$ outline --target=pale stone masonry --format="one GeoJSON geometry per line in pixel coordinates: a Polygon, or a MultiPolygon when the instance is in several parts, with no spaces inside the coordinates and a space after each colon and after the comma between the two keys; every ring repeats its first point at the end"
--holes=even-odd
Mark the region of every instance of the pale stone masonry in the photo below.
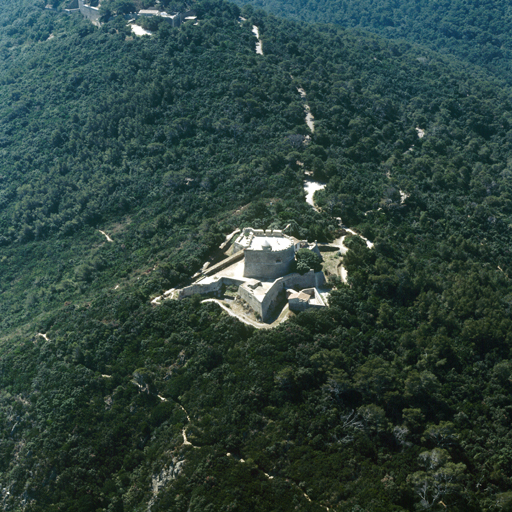
{"type": "MultiPolygon", "coordinates": [[[[294,273],[278,278],[269,286],[265,286],[265,283],[258,282],[255,284],[243,283],[239,288],[239,294],[242,299],[249,304],[254,311],[260,316],[263,321],[267,321],[272,314],[279,301],[279,293],[285,293],[290,289],[294,291],[296,288],[301,289],[305,287],[311,287],[316,288],[321,286],[325,283],[325,278],[323,272],[315,272],[312,270],[302,275],[294,273]]],[[[302,310],[309,308],[309,304],[301,309],[302,310]]]]}
{"type": "Polygon", "coordinates": [[[291,266],[295,258],[295,253],[298,249],[292,238],[285,235],[279,230],[255,230],[251,228],[245,228],[243,232],[235,242],[235,251],[240,250],[244,250],[244,271],[243,276],[246,277],[270,280],[276,279],[290,272],[291,266]]]}
{"type": "MultiPolygon", "coordinates": [[[[155,9],[142,9],[137,13],[132,13],[125,16],[128,19],[139,17],[152,17],[154,16],[163,18],[167,21],[174,27],[178,27],[187,20],[195,20],[197,17],[195,11],[191,10],[184,12],[177,12],[169,13],[155,9]]],[[[100,8],[100,3],[96,8],[87,3],[86,0],[70,0],[65,10],[68,13],[80,12],[84,17],[96,24],[98,24],[101,17],[100,8]]]]}
{"type": "Polygon", "coordinates": [[[177,291],[177,298],[181,299],[197,294],[213,294],[219,296],[225,286],[238,286],[239,295],[263,321],[269,320],[276,307],[282,300],[286,301],[287,290],[290,309],[300,311],[310,308],[326,307],[326,305],[317,289],[325,283],[324,273],[311,270],[305,274],[290,273],[296,252],[303,247],[320,254],[317,244],[298,240],[285,234],[280,230],[259,230],[248,227],[244,229],[234,242],[233,248],[234,254],[217,264],[202,271],[202,276],[193,284],[177,291]],[[304,292],[296,292],[305,288],[304,292]]]}
{"type": "Polygon", "coordinates": [[[316,287],[312,288],[307,288],[298,292],[292,289],[288,290],[288,303],[291,310],[298,312],[308,309],[325,307],[326,305],[320,293],[316,287]]]}

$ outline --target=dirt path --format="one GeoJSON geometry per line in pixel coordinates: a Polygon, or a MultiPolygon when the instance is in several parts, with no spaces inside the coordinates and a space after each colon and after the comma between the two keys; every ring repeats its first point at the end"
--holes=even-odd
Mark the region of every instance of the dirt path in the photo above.
{"type": "MultiPolygon", "coordinates": [[[[189,446],[193,446],[194,448],[198,448],[196,446],[192,445],[192,444],[188,439],[186,434],[186,430],[187,426],[184,426],[182,430],[182,435],[184,440],[183,444],[189,446]]],[[[187,411],[185,409],[181,404],[177,403],[177,404],[183,411],[186,415],[186,417],[189,424],[191,421],[187,411]]]]}
{"type": "MultiPolygon", "coordinates": [[[[186,433],[187,424],[182,428],[183,444],[189,446],[193,446],[194,448],[198,448],[196,446],[192,445],[192,444],[188,439],[186,433]]],[[[191,421],[190,417],[185,409],[182,405],[177,402],[175,402],[177,406],[181,408],[185,414],[187,419],[187,422],[190,423],[191,421]]],[[[167,403],[167,399],[161,395],[157,395],[157,397],[162,401],[167,403]]]]}
{"type": "Polygon", "coordinates": [[[252,30],[258,41],[257,40],[256,47],[256,54],[263,55],[262,44],[262,42],[260,38],[259,31],[258,27],[255,25],[253,25],[252,30]]]}
{"type": "MultiPolygon", "coordinates": [[[[348,235],[344,235],[338,239],[334,240],[331,245],[339,246],[340,253],[342,256],[346,254],[349,249],[344,243],[345,239],[348,235]]],[[[350,235],[354,235],[359,237],[364,240],[368,248],[371,249],[374,247],[374,244],[364,237],[351,229],[345,229],[350,235]]],[[[339,269],[339,275],[341,279],[344,283],[347,283],[347,279],[348,273],[343,264],[340,264],[339,269]]]]}
{"type": "Polygon", "coordinates": [[[110,236],[103,231],[101,230],[97,230],[106,237],[107,242],[113,243],[113,241],[110,236]]]}
{"type": "MultiPolygon", "coordinates": [[[[367,245],[368,248],[371,249],[374,247],[374,244],[367,239],[363,236],[362,235],[357,233],[351,229],[346,229],[347,232],[351,234],[359,237],[365,241],[367,245]]],[[[346,237],[342,237],[343,240],[346,237]]]]}
{"type": "MultiPolygon", "coordinates": [[[[294,486],[301,491],[304,497],[311,503],[313,503],[311,499],[304,490],[299,487],[298,485],[291,481],[287,479],[287,481],[291,483],[294,486]]],[[[243,458],[240,458],[228,452],[225,456],[230,457],[236,460],[242,464],[246,462],[243,458]]],[[[273,480],[275,476],[272,476],[258,468],[269,480],[273,480]]],[[[327,507],[323,505],[319,505],[327,511],[331,510],[327,507]]]]}
{"type": "Polygon", "coordinates": [[[312,206],[316,211],[320,211],[315,205],[313,198],[315,192],[319,190],[323,190],[326,186],[326,184],[310,180],[304,180],[304,190],[306,194],[306,202],[312,206]]]}
{"type": "Polygon", "coordinates": [[[314,118],[310,111],[310,109],[309,105],[306,104],[305,108],[306,114],[306,123],[312,132],[314,132],[315,128],[314,122],[314,118]]]}
{"type": "Polygon", "coordinates": [[[130,23],[132,24],[129,24],[133,33],[138,36],[148,35],[152,37],[153,33],[149,31],[134,23],[130,23]]]}
{"type": "MultiPolygon", "coordinates": [[[[305,120],[312,133],[315,131],[314,117],[311,113],[310,108],[307,102],[306,101],[304,108],[306,115],[306,116],[305,120]]],[[[300,87],[297,90],[303,100],[306,100],[306,93],[304,89],[300,87]]]]}
{"type": "Polygon", "coordinates": [[[238,228],[231,233],[227,235],[226,234],[225,240],[219,247],[220,250],[224,250],[224,249],[229,243],[233,237],[237,234],[241,232],[241,230],[242,229],[238,228]]]}
{"type": "MultiPolygon", "coordinates": [[[[400,198],[400,202],[402,205],[408,196],[409,198],[409,194],[407,194],[400,189],[399,188],[400,198]]],[[[391,173],[389,169],[386,173],[386,177],[389,179],[391,179],[391,173]]],[[[408,151],[412,150],[412,147],[408,149],[408,151]]],[[[381,208],[378,208],[377,211],[381,210],[381,208]]],[[[365,213],[365,214],[366,215],[368,212],[365,213]]]]}

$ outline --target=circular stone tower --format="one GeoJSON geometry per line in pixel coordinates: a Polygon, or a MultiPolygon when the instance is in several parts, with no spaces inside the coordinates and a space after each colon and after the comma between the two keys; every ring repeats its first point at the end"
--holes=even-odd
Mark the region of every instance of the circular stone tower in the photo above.
{"type": "Polygon", "coordinates": [[[278,230],[255,230],[246,227],[235,243],[235,248],[244,249],[244,277],[254,278],[262,280],[272,281],[289,273],[291,265],[295,258],[295,246],[293,240],[288,237],[278,230]]]}

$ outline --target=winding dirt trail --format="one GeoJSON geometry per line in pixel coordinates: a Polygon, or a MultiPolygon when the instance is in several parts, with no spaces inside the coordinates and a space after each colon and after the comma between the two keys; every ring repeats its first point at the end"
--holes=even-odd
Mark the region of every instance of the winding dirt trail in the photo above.
{"type": "MultiPolygon", "coordinates": [[[[299,487],[298,485],[291,481],[287,479],[292,485],[302,492],[303,496],[311,503],[313,503],[311,499],[304,490],[299,487]]],[[[242,458],[240,458],[228,452],[225,456],[233,458],[236,460],[241,463],[245,463],[246,461],[242,458]]],[[[269,480],[273,480],[275,476],[272,476],[258,468],[269,480]]],[[[319,506],[323,508],[327,511],[331,510],[330,509],[324,505],[319,504],[319,506]]]]}
{"type": "MultiPolygon", "coordinates": [[[[189,446],[193,446],[194,448],[198,448],[192,444],[188,439],[186,433],[187,426],[184,426],[182,430],[182,435],[184,440],[183,444],[189,446]]],[[[185,409],[182,405],[178,403],[177,405],[181,408],[186,415],[186,417],[189,424],[191,421],[187,411],[185,409]]]]}
{"type": "Polygon", "coordinates": [[[304,190],[306,194],[306,202],[312,206],[316,211],[319,211],[314,202],[313,198],[315,191],[323,190],[326,186],[326,184],[310,180],[304,180],[304,190]]]}
{"type": "Polygon", "coordinates": [[[315,129],[314,118],[310,110],[310,107],[306,101],[306,96],[307,96],[305,91],[302,87],[298,87],[297,90],[299,93],[301,97],[305,102],[304,108],[306,115],[305,121],[312,133],[314,133],[315,129]]]}
{"type": "Polygon", "coordinates": [[[253,25],[252,30],[253,33],[256,37],[258,41],[257,40],[256,47],[256,54],[263,55],[262,42],[260,38],[259,31],[258,27],[255,25],[253,25]]]}
{"type": "MultiPolygon", "coordinates": [[[[374,244],[364,237],[351,229],[344,229],[348,233],[333,241],[332,245],[339,247],[340,253],[343,257],[350,249],[344,243],[347,236],[354,235],[359,237],[364,240],[368,248],[371,249],[374,247],[374,244]]],[[[348,275],[347,271],[343,265],[344,264],[340,264],[339,269],[339,273],[341,280],[346,284],[348,275]]]]}
{"type": "Polygon", "coordinates": [[[107,242],[113,243],[114,242],[108,234],[101,230],[97,230],[106,237],[107,242]]]}

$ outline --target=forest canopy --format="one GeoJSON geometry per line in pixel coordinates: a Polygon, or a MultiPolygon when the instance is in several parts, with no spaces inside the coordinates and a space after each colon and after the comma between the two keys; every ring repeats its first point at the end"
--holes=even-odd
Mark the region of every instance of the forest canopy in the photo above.
{"type": "MultiPolygon", "coordinates": [[[[505,77],[414,44],[331,25],[306,25],[220,1],[197,2],[198,22],[175,27],[159,22],[153,36],[136,37],[121,15],[96,27],[83,18],[27,1],[4,1],[0,6],[0,503],[5,511],[129,511],[410,510],[505,511],[512,501],[511,401],[512,203],[510,158],[512,139],[511,89],[505,77]],[[185,284],[236,227],[289,229],[299,239],[330,241],[341,235],[339,217],[346,228],[348,282],[335,281],[327,309],[299,314],[275,329],[255,330],[199,299],[150,303],[166,289],[185,284]],[[305,173],[327,184],[315,197],[318,212],[305,202],[303,184],[305,173]],[[305,103],[298,89],[303,89],[316,125],[312,132],[305,123],[305,103]],[[253,25],[258,27],[264,55],[257,54],[253,25]],[[372,241],[372,249],[352,230],[372,241]]],[[[301,267],[318,269],[318,258],[301,252],[301,267]]]]}
{"type": "Polygon", "coordinates": [[[403,40],[422,45],[443,54],[450,54],[462,61],[483,67],[512,83],[512,68],[510,62],[512,54],[512,38],[509,28],[512,21],[512,13],[507,2],[496,0],[438,0],[434,2],[423,2],[415,0],[310,0],[298,2],[291,0],[236,0],[239,5],[249,4],[266,10],[280,16],[298,21],[334,24],[347,28],[363,29],[377,34],[388,39],[403,40]]]}

